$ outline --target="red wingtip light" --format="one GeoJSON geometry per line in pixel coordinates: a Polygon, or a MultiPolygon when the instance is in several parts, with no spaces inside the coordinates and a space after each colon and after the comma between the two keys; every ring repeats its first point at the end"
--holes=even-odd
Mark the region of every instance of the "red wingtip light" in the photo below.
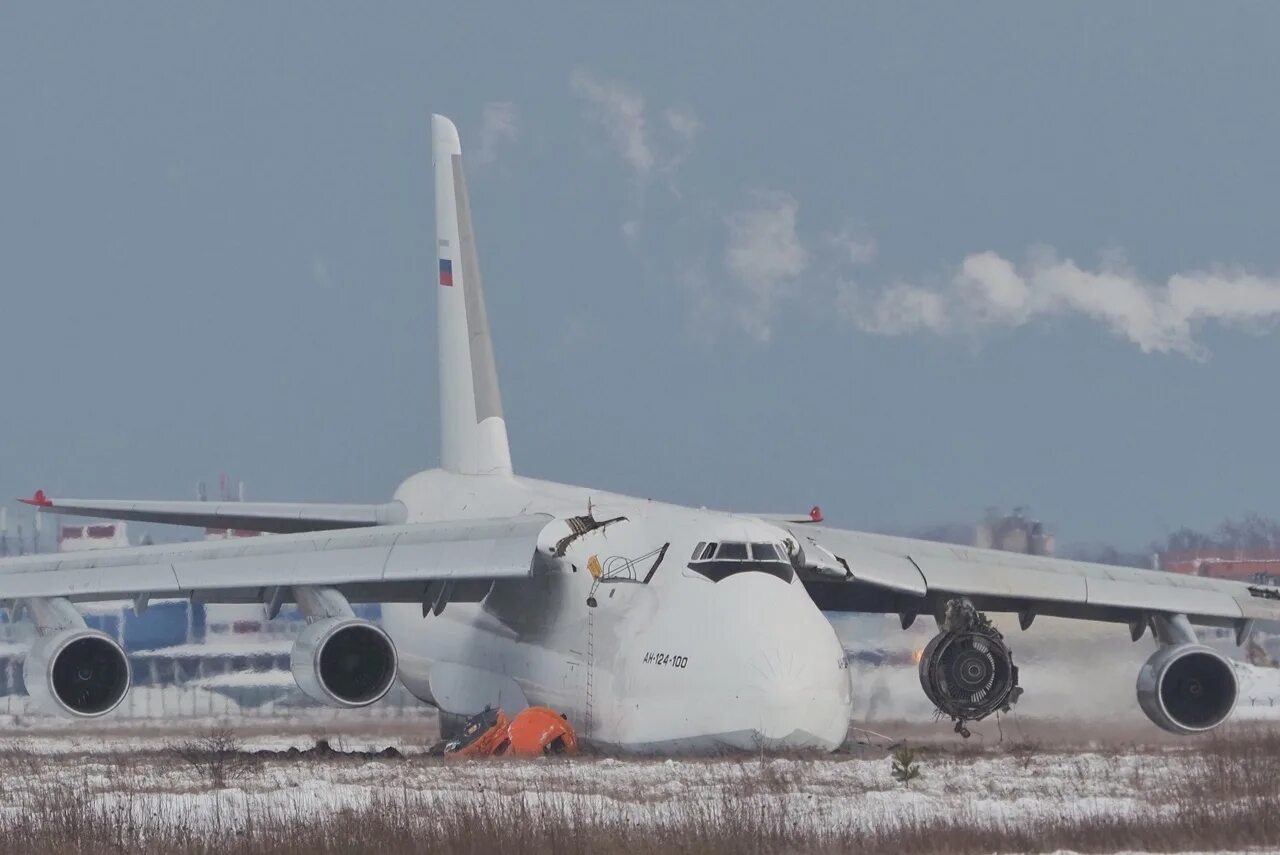
{"type": "Polygon", "coordinates": [[[28,499],[18,499],[22,503],[36,507],[50,507],[54,504],[46,495],[42,489],[36,491],[34,495],[28,499]]]}
{"type": "Polygon", "coordinates": [[[816,505],[809,511],[809,516],[812,522],[817,523],[823,522],[824,518],[820,506],[816,505]]]}

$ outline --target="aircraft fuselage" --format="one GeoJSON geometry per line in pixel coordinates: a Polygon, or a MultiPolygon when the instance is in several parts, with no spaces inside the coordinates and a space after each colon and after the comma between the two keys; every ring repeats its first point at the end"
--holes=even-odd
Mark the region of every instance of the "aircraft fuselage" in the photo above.
{"type": "Polygon", "coordinates": [[[708,543],[756,544],[754,555],[774,544],[783,551],[789,533],[753,517],[683,507],[511,476],[465,476],[434,470],[412,476],[395,494],[408,510],[409,521],[545,513],[557,518],[544,535],[531,579],[497,582],[479,602],[450,602],[440,614],[427,614],[417,605],[385,604],[383,624],[398,645],[401,680],[410,692],[450,713],[469,714],[495,701],[507,706],[547,705],[566,714],[584,739],[623,750],[656,751],[778,748],[831,750],[844,740],[850,719],[851,687],[843,650],[831,626],[784,562],[695,561],[708,543]],[[600,527],[578,532],[565,520],[589,515],[600,527]]]}

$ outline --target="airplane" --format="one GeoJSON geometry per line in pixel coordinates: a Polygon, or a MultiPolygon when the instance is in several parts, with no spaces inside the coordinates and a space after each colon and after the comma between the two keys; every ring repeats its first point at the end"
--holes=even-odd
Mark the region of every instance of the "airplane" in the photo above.
{"type": "Polygon", "coordinates": [[[834,750],[847,739],[853,689],[844,650],[824,612],[896,613],[904,630],[920,615],[932,616],[939,628],[918,661],[923,692],[964,736],[968,723],[1010,708],[1023,691],[1009,645],[986,614],[1015,612],[1024,631],[1041,615],[1127,624],[1134,642],[1151,629],[1158,646],[1137,675],[1137,703],[1156,726],[1184,735],[1212,730],[1229,717],[1239,690],[1231,661],[1197,640],[1194,625],[1231,628],[1242,645],[1258,620],[1280,620],[1280,588],[1008,553],[842,530],[824,525],[821,514],[751,514],[693,508],[517,476],[512,466],[458,135],[451,120],[435,114],[431,123],[435,183],[441,466],[409,476],[385,503],[345,504],[58,499],[39,491],[27,501],[43,512],[264,532],[268,537],[14,558],[0,561],[0,604],[39,628],[23,667],[29,695],[43,709],[86,720],[117,708],[131,686],[128,660],[115,640],[86,626],[77,602],[130,599],[140,613],[154,597],[184,597],[198,602],[261,603],[270,617],[294,602],[309,622],[292,649],[291,669],[299,689],[321,703],[352,709],[378,701],[398,679],[411,694],[438,709],[446,738],[469,716],[498,706],[511,715],[532,704],[561,711],[586,743],[620,752],[657,753],[776,749],[834,750]],[[356,617],[351,603],[382,603],[380,624],[356,617]]]}

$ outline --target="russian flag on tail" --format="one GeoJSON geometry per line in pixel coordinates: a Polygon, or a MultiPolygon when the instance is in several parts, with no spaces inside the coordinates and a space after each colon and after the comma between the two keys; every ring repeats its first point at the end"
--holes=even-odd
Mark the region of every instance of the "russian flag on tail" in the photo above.
{"type": "Polygon", "coordinates": [[[439,261],[439,283],[443,286],[453,286],[452,260],[448,259],[442,258],[439,261]]]}

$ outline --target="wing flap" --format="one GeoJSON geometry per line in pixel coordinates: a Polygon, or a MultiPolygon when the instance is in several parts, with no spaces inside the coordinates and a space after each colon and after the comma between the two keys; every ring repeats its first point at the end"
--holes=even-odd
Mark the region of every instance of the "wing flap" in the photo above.
{"type": "Polygon", "coordinates": [[[1250,596],[1247,588],[1245,594],[1236,596],[1237,603],[1240,607],[1242,617],[1251,620],[1280,620],[1280,600],[1268,596],[1260,597],[1250,596]]]}
{"type": "Polygon", "coordinates": [[[1143,610],[1232,618],[1242,618],[1242,609],[1236,598],[1227,592],[1164,584],[1154,584],[1144,581],[1132,581],[1090,577],[1087,581],[1089,594],[1088,601],[1090,605],[1117,608],[1133,608],[1140,603],[1143,610]]]}

